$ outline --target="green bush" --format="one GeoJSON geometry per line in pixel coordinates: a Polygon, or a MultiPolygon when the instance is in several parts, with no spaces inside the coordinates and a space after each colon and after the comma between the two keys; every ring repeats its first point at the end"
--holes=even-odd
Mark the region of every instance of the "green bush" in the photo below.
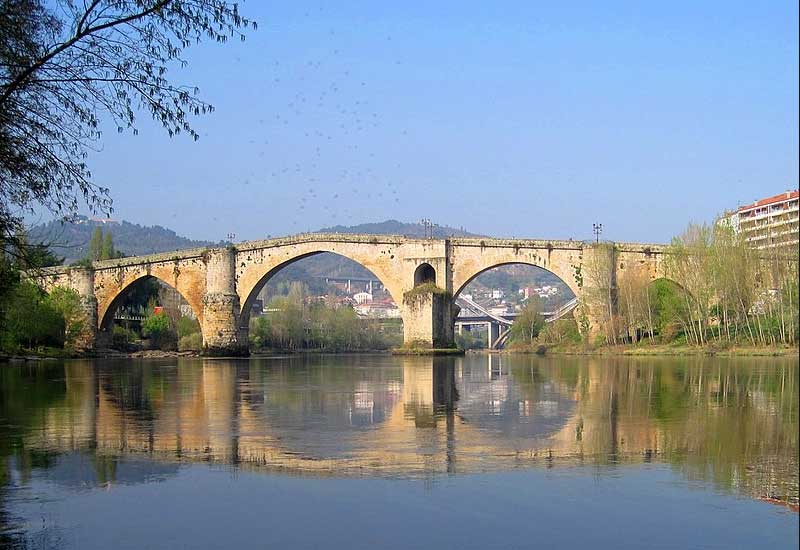
{"type": "Polygon", "coordinates": [[[8,297],[4,319],[2,341],[4,349],[17,350],[24,347],[29,349],[39,346],[63,347],[66,328],[66,324],[62,315],[47,299],[46,295],[35,285],[27,281],[22,281],[11,290],[8,297]]]}
{"type": "Polygon", "coordinates": [[[115,325],[112,330],[112,348],[125,351],[129,349],[134,342],[138,339],[138,335],[133,331],[118,325],[115,325]]]}
{"type": "Polygon", "coordinates": [[[385,349],[401,341],[400,325],[389,320],[361,319],[351,307],[334,307],[319,301],[308,303],[304,288],[300,285],[293,285],[288,295],[274,298],[269,305],[274,311],[267,315],[251,318],[250,323],[250,344],[255,349],[347,351],[385,349]]]}
{"type": "Polygon", "coordinates": [[[91,336],[88,332],[87,320],[79,294],[75,290],[59,287],[55,287],[46,298],[46,303],[61,315],[64,323],[64,329],[63,342],[64,348],[74,350],[86,344],[90,340],[91,336]]]}
{"type": "Polygon", "coordinates": [[[143,336],[149,338],[153,348],[160,349],[174,349],[177,339],[171,325],[170,319],[166,313],[160,312],[147,317],[142,324],[142,330],[143,336]]]}
{"type": "Polygon", "coordinates": [[[179,339],[178,346],[178,351],[198,351],[202,349],[203,341],[201,333],[196,332],[191,334],[184,336],[179,339]]]}
{"type": "Polygon", "coordinates": [[[196,333],[200,333],[201,331],[200,325],[198,321],[189,317],[182,316],[177,320],[176,327],[177,335],[179,339],[189,336],[196,333]]]}
{"type": "Polygon", "coordinates": [[[536,340],[539,334],[545,328],[545,322],[541,312],[541,306],[537,298],[531,298],[516,318],[511,328],[511,334],[510,339],[513,344],[520,345],[530,345],[536,340]]]}
{"type": "Polygon", "coordinates": [[[578,328],[577,322],[574,319],[564,318],[546,324],[539,334],[538,341],[547,344],[556,344],[567,343],[578,344],[582,342],[582,338],[578,328]]]}
{"type": "Polygon", "coordinates": [[[461,334],[457,333],[455,335],[455,342],[458,348],[463,350],[478,349],[482,349],[486,347],[485,341],[481,337],[476,337],[469,331],[465,331],[461,334]]]}

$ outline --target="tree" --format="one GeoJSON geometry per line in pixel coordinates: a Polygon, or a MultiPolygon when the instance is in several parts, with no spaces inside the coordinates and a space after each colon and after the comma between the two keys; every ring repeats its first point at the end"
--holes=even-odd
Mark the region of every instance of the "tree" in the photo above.
{"type": "Polygon", "coordinates": [[[45,345],[61,347],[64,341],[65,325],[63,317],[46,299],[44,293],[34,284],[28,281],[22,281],[13,290],[5,309],[5,319],[3,325],[3,348],[12,349],[20,347],[32,348],[39,345],[45,345]]]}
{"type": "Polygon", "coordinates": [[[113,238],[110,232],[108,232],[104,235],[100,255],[100,259],[105,260],[112,259],[116,257],[116,253],[114,247],[113,238]]]}
{"type": "Polygon", "coordinates": [[[60,287],[56,287],[49,294],[46,301],[54,310],[60,314],[64,322],[64,332],[63,337],[64,347],[68,349],[78,349],[89,335],[86,334],[87,324],[87,318],[78,293],[74,290],[60,287]]]}
{"type": "Polygon", "coordinates": [[[29,270],[62,265],[64,261],[64,257],[56,256],[45,243],[37,243],[37,244],[25,245],[25,251],[18,255],[17,259],[17,263],[20,269],[29,270]]]}
{"type": "Polygon", "coordinates": [[[103,239],[103,235],[101,227],[96,227],[93,231],[92,236],[89,243],[89,259],[93,261],[100,260],[102,255],[103,239]]]}
{"type": "Polygon", "coordinates": [[[170,67],[185,66],[184,49],[205,39],[222,43],[232,36],[244,39],[243,31],[256,24],[241,16],[236,5],[222,0],[3,0],[0,4],[0,182],[0,239],[9,242],[22,226],[23,214],[37,204],[59,216],[73,215],[84,201],[91,211],[111,212],[108,189],[94,182],[86,158],[102,139],[101,124],[110,123],[120,132],[128,130],[136,134],[136,111],[144,110],[172,136],[185,132],[196,140],[199,136],[189,123],[189,117],[211,112],[214,108],[199,97],[197,88],[175,84],[167,78],[170,67]]]}
{"type": "Polygon", "coordinates": [[[538,297],[532,296],[528,301],[525,306],[515,320],[511,328],[511,340],[516,343],[527,345],[534,342],[545,325],[545,321],[541,313],[541,306],[538,297]]]}
{"type": "Polygon", "coordinates": [[[617,314],[618,298],[615,276],[615,268],[616,248],[612,243],[600,243],[593,246],[585,264],[584,277],[584,307],[591,311],[598,320],[605,331],[605,339],[607,344],[617,344],[619,331],[617,314]]]}
{"type": "Polygon", "coordinates": [[[161,312],[147,317],[142,324],[142,331],[144,336],[150,338],[154,347],[159,348],[169,343],[173,338],[173,334],[169,317],[165,313],[161,312]]]}

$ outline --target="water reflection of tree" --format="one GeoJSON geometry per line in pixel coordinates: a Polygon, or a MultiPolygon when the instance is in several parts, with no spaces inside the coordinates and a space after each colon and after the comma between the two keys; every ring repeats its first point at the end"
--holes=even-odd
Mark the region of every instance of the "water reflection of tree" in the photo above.
{"type": "Polygon", "coordinates": [[[711,481],[724,490],[742,492],[758,497],[770,497],[796,504],[798,499],[798,410],[797,365],[790,362],[764,362],[764,368],[754,368],[756,359],[738,360],[700,360],[672,359],[651,361],[633,360],[590,360],[576,379],[574,368],[559,369],[558,365],[544,365],[541,370],[547,378],[577,391],[580,396],[579,416],[607,424],[606,429],[595,429],[590,434],[580,433],[584,447],[598,451],[593,458],[599,462],[621,460],[624,456],[661,454],[687,478],[711,481]]]}
{"type": "Polygon", "coordinates": [[[51,452],[37,448],[29,448],[26,443],[26,435],[42,423],[44,417],[49,409],[62,403],[65,395],[65,383],[63,375],[58,376],[59,366],[44,366],[40,367],[3,365],[0,369],[0,548],[26,548],[24,532],[16,527],[20,522],[8,511],[7,502],[13,467],[23,481],[29,479],[34,468],[49,468],[53,463],[55,455],[51,452]]]}

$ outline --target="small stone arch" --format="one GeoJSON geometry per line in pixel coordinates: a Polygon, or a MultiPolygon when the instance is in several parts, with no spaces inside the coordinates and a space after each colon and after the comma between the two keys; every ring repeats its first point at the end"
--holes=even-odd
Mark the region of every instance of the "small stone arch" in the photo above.
{"type": "Polygon", "coordinates": [[[137,285],[146,280],[155,280],[177,292],[190,307],[196,318],[202,327],[203,315],[203,310],[201,304],[193,303],[186,295],[173,285],[166,281],[162,278],[151,274],[143,274],[129,281],[123,286],[118,291],[107,305],[98,304],[97,328],[101,331],[107,331],[111,326],[115,312],[124,300],[137,285]]]}
{"type": "Polygon", "coordinates": [[[436,271],[434,267],[428,263],[422,263],[415,268],[414,277],[414,288],[423,284],[436,283],[436,271]]]}

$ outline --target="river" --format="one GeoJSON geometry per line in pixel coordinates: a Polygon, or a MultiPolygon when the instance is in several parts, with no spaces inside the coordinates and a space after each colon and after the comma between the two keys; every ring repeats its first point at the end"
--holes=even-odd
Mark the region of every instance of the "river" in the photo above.
{"type": "Polygon", "coordinates": [[[0,365],[0,548],[440,548],[796,548],[798,533],[798,362],[796,358],[646,358],[548,357],[478,354],[452,358],[351,355],[268,357],[246,359],[88,360],[0,365]]]}

